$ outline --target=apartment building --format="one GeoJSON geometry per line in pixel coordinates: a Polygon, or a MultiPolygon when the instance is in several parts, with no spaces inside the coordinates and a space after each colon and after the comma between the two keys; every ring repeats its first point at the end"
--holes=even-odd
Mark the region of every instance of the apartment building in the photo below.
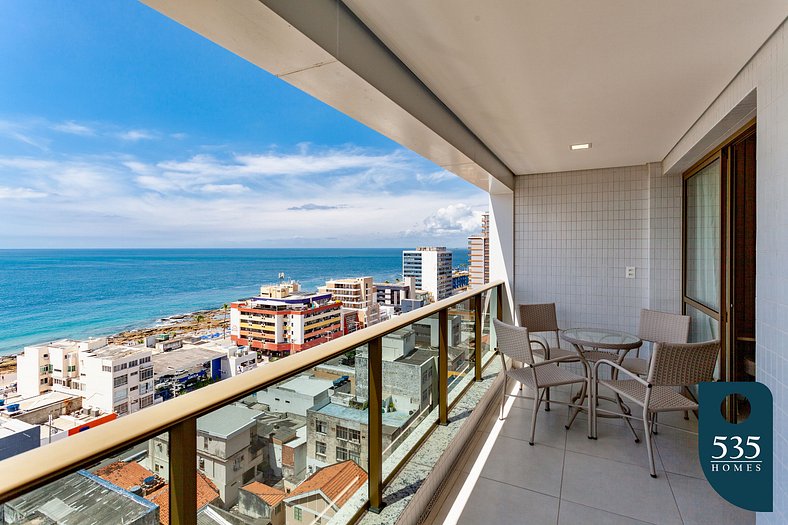
{"type": "Polygon", "coordinates": [[[378,304],[385,307],[388,306],[394,307],[396,311],[400,310],[403,300],[407,299],[411,299],[415,296],[416,286],[414,277],[407,277],[400,281],[393,283],[388,282],[380,283],[374,283],[376,294],[376,300],[378,304]]]}
{"type": "Polygon", "coordinates": [[[414,277],[417,289],[425,291],[429,293],[433,302],[449,297],[452,293],[452,253],[444,247],[420,247],[415,250],[403,250],[403,278],[414,277]]]}
{"type": "Polygon", "coordinates": [[[103,412],[113,412],[121,416],[152,405],[154,385],[153,378],[152,352],[149,348],[110,344],[105,337],[85,341],[61,340],[44,345],[26,347],[23,354],[17,357],[18,375],[18,390],[23,397],[34,397],[49,391],[55,391],[78,395],[83,398],[82,407],[98,409],[103,412]]]}
{"type": "Polygon", "coordinates": [[[265,462],[266,456],[262,441],[257,437],[257,421],[263,414],[259,411],[250,409],[240,404],[235,404],[223,407],[199,419],[197,423],[197,453],[198,469],[206,475],[216,486],[224,505],[228,508],[237,503],[240,488],[257,478],[257,467],[265,462]]]}
{"type": "Polygon", "coordinates": [[[313,347],[321,343],[342,335],[342,303],[333,299],[331,293],[320,293],[306,294],[301,293],[297,283],[293,282],[285,285],[275,285],[262,288],[260,296],[246,301],[232,303],[230,313],[230,331],[232,341],[239,345],[246,345],[270,355],[285,356],[313,347]]]}
{"type": "Polygon", "coordinates": [[[339,279],[327,281],[325,286],[319,288],[319,293],[330,293],[333,299],[342,303],[343,333],[350,333],[362,328],[378,323],[381,319],[381,311],[377,302],[376,289],[371,276],[339,279]]]}
{"type": "Polygon", "coordinates": [[[481,233],[477,235],[468,236],[469,264],[469,287],[479,286],[488,283],[490,278],[490,251],[489,228],[489,212],[483,214],[481,220],[482,226],[481,233]]]}
{"type": "Polygon", "coordinates": [[[154,376],[150,349],[110,344],[97,348],[84,351],[79,353],[80,371],[80,382],[72,381],[72,388],[83,392],[83,405],[109,412],[113,412],[121,416],[153,405],[154,389],[154,376]]]}

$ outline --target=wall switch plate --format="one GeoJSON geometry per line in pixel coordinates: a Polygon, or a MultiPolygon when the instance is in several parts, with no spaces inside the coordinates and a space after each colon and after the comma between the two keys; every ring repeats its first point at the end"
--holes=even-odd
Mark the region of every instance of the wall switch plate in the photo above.
{"type": "Polygon", "coordinates": [[[634,279],[636,275],[636,267],[626,267],[626,270],[625,277],[629,279],[634,279]]]}

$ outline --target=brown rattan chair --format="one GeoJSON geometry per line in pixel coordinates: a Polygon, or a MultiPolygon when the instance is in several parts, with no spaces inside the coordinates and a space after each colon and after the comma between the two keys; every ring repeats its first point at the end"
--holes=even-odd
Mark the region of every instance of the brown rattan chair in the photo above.
{"type": "MultiPolygon", "coordinates": [[[[494,319],[494,324],[504,375],[500,412],[500,419],[503,419],[503,412],[506,396],[525,397],[508,394],[507,390],[508,378],[514,379],[534,392],[533,409],[529,444],[534,446],[534,440],[538,410],[547,389],[551,387],[581,383],[589,384],[587,377],[583,377],[557,365],[574,358],[570,356],[555,358],[537,362],[534,357],[534,351],[530,343],[529,332],[527,328],[513,326],[494,319]],[[523,364],[523,368],[513,368],[507,367],[506,357],[513,362],[519,362],[523,364]]],[[[556,403],[571,406],[578,406],[571,403],[552,401],[556,403]]],[[[591,420],[589,416],[589,438],[591,435],[591,420]]]]}
{"type": "Polygon", "coordinates": [[[566,361],[580,361],[577,353],[573,350],[560,347],[559,329],[557,320],[555,303],[546,303],[542,304],[520,304],[520,326],[528,329],[532,344],[537,345],[534,349],[538,355],[547,359],[572,357],[566,361]],[[551,331],[555,336],[555,344],[551,345],[547,338],[537,334],[551,331]]]}
{"type": "MultiPolygon", "coordinates": [[[[598,380],[593,386],[592,397],[596,398],[599,383],[606,386],[623,398],[641,407],[651,475],[657,477],[655,468],[652,445],[651,432],[657,414],[661,412],[678,411],[684,412],[698,409],[697,403],[676,391],[674,387],[693,385],[701,382],[712,381],[714,370],[720,350],[720,340],[701,343],[657,343],[653,351],[646,380],[610,360],[599,360],[594,366],[594,377],[599,377],[598,368],[603,364],[611,367],[619,373],[618,378],[610,380],[598,380]]],[[[592,436],[596,436],[596,424],[597,410],[595,402],[591,402],[592,436]]]]}
{"type": "MultiPolygon", "coordinates": [[[[687,316],[646,309],[641,310],[638,335],[642,340],[654,343],[684,343],[688,342],[691,317],[687,316]]],[[[632,373],[642,376],[647,376],[649,368],[649,360],[640,357],[640,347],[636,353],[635,357],[628,357],[623,360],[622,366],[632,373]]]]}

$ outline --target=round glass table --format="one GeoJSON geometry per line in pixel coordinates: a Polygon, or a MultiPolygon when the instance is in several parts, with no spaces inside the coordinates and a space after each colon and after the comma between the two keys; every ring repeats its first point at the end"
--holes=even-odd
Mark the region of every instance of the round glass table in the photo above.
{"type": "MultiPolygon", "coordinates": [[[[640,347],[644,343],[639,337],[623,332],[605,329],[589,328],[574,328],[561,331],[560,337],[573,345],[579,356],[592,383],[597,379],[593,375],[593,363],[603,359],[607,359],[620,365],[629,351],[640,347]]],[[[630,412],[629,407],[623,402],[619,396],[612,398],[604,396],[597,396],[597,404],[601,398],[616,403],[624,416],[628,416],[630,412]]],[[[573,398],[573,402],[583,404],[588,394],[585,384],[580,392],[573,398]]],[[[566,427],[568,429],[581,409],[576,407],[566,427]]],[[[624,417],[624,419],[636,437],[636,441],[639,441],[628,417],[624,417]]],[[[598,417],[622,417],[620,416],[598,414],[598,417]]]]}

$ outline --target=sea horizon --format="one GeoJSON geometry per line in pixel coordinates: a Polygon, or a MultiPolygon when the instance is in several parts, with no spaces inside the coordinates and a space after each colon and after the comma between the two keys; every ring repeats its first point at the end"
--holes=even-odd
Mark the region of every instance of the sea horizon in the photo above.
{"type": "MultiPolygon", "coordinates": [[[[220,307],[225,303],[256,295],[261,285],[276,282],[279,272],[285,272],[287,279],[299,280],[304,290],[312,290],[334,278],[372,276],[377,282],[401,278],[401,251],[408,248],[299,248],[0,248],[0,309],[0,356],[19,353],[27,346],[65,338],[80,339],[112,335],[121,331],[155,326],[160,319],[220,307]]],[[[467,263],[467,248],[449,248],[453,254],[453,267],[467,263]]]]}

